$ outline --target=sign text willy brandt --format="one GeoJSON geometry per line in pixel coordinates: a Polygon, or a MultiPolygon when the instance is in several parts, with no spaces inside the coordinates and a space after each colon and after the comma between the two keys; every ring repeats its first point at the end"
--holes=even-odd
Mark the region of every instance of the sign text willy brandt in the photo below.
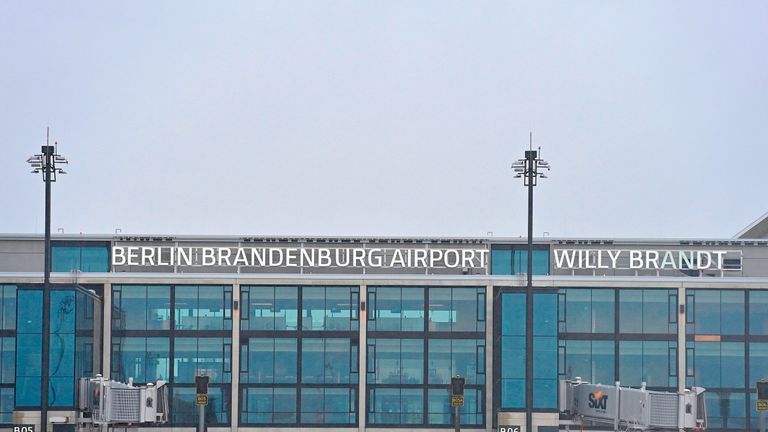
{"type": "Polygon", "coordinates": [[[641,250],[619,249],[561,249],[553,251],[555,268],[564,269],[605,269],[628,270],[737,270],[741,268],[726,268],[724,264],[727,254],[737,254],[740,263],[741,251],[711,250],[641,250]]]}

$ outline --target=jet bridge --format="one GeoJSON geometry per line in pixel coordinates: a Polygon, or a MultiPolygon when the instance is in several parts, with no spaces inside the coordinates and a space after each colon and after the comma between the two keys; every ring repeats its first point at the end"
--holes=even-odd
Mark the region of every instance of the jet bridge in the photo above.
{"type": "Polygon", "coordinates": [[[575,421],[589,421],[613,426],[615,431],[700,431],[706,429],[706,411],[704,397],[705,388],[695,387],[680,393],[672,393],[646,390],[645,384],[640,388],[620,387],[619,381],[614,385],[592,384],[577,377],[575,380],[561,380],[559,387],[560,412],[570,416],[575,421]]]}
{"type": "Polygon", "coordinates": [[[80,430],[96,429],[100,426],[128,429],[140,426],[164,424],[168,419],[168,388],[165,381],[159,381],[136,387],[129,378],[128,384],[105,379],[101,375],[91,378],[80,378],[78,382],[78,425],[80,430]]]}

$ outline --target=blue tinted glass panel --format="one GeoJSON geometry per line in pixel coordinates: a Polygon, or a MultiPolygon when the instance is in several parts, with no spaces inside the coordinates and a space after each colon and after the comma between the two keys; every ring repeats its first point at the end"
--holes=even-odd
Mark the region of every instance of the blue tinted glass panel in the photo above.
{"type": "Polygon", "coordinates": [[[241,382],[246,383],[297,383],[298,358],[297,353],[297,340],[292,338],[250,338],[247,343],[241,345],[241,382]]]}
{"type": "Polygon", "coordinates": [[[737,430],[742,430],[746,429],[746,394],[741,392],[737,393],[733,392],[715,392],[708,390],[705,397],[707,414],[708,429],[737,430]]]}
{"type": "Polygon", "coordinates": [[[598,341],[568,340],[566,341],[559,341],[560,345],[563,365],[560,377],[562,379],[573,379],[578,377],[591,382],[607,384],[615,382],[614,368],[614,345],[613,341],[598,341]]]}
{"type": "Polygon", "coordinates": [[[50,293],[51,305],[51,314],[49,364],[50,385],[49,394],[49,406],[70,406],[74,404],[75,360],[75,333],[76,299],[74,291],[63,291],[55,290],[50,293]]]}
{"type": "Polygon", "coordinates": [[[644,290],[629,290],[623,289],[619,291],[620,307],[620,332],[625,333],[639,333],[674,334],[677,330],[675,306],[677,302],[677,295],[675,290],[648,289],[644,290]]]}
{"type": "Polygon", "coordinates": [[[356,423],[356,410],[357,402],[355,389],[349,388],[303,388],[301,391],[301,422],[305,424],[329,424],[350,425],[356,423]]]}
{"type": "Polygon", "coordinates": [[[762,379],[768,379],[768,342],[763,343],[757,342],[753,342],[749,344],[749,385],[751,386],[759,380],[762,379]]]}
{"type": "Polygon", "coordinates": [[[749,293],[749,330],[751,335],[768,335],[768,291],[760,290],[751,290],[749,293]]]}
{"type": "MultiPolygon", "coordinates": [[[[195,404],[195,387],[182,387],[174,386],[171,390],[171,417],[174,424],[179,425],[190,425],[197,424],[198,414],[198,408],[195,404]]],[[[208,392],[208,404],[205,410],[205,424],[210,425],[224,425],[229,422],[228,417],[230,410],[229,406],[230,402],[228,392],[228,388],[216,387],[209,387],[208,392]]]]}
{"type": "Polygon", "coordinates": [[[358,307],[359,287],[302,287],[302,326],[304,330],[328,330],[351,331],[358,329],[358,307]]]}
{"type": "Polygon", "coordinates": [[[397,288],[391,287],[371,287],[368,291],[368,304],[370,309],[368,316],[368,331],[424,331],[424,289],[420,287],[397,288]]]}
{"type": "Polygon", "coordinates": [[[687,324],[687,333],[718,335],[725,334],[733,335],[744,334],[745,314],[745,291],[731,290],[690,290],[689,295],[693,300],[693,317],[688,319],[693,323],[687,324]]]}
{"type": "Polygon", "coordinates": [[[533,386],[533,402],[534,408],[547,409],[557,408],[557,380],[553,379],[534,379],[533,386]]]}
{"type": "Polygon", "coordinates": [[[535,336],[557,336],[558,332],[558,299],[556,294],[535,294],[534,297],[533,331],[535,336]]]}
{"type": "Polygon", "coordinates": [[[472,332],[484,331],[485,327],[484,306],[484,289],[472,288],[429,288],[429,311],[428,318],[430,331],[459,332],[465,331],[472,332]]]}
{"type": "Polygon", "coordinates": [[[0,383],[7,384],[11,384],[15,383],[16,370],[15,366],[16,356],[16,339],[12,337],[4,337],[0,339],[0,383]]]}
{"type": "Polygon", "coordinates": [[[74,270],[80,270],[80,246],[51,246],[51,272],[70,272],[74,270]]]}
{"type": "Polygon", "coordinates": [[[298,288],[290,286],[242,286],[241,291],[241,303],[247,312],[242,314],[241,325],[241,330],[296,330],[298,325],[298,288]]]}
{"type": "Polygon", "coordinates": [[[24,391],[16,391],[16,406],[31,406],[40,405],[42,349],[42,323],[40,317],[40,310],[42,310],[42,291],[36,290],[17,290],[18,300],[16,363],[16,388],[24,391]]]}
{"type": "Polygon", "coordinates": [[[507,250],[501,249],[493,249],[491,253],[491,269],[493,275],[512,275],[512,264],[513,252],[511,249],[507,250]]]}
{"type": "Polygon", "coordinates": [[[302,343],[302,382],[309,383],[357,383],[357,374],[351,372],[352,353],[350,339],[340,338],[303,338],[302,343]]]}
{"type": "Polygon", "coordinates": [[[525,335],[526,309],[526,295],[521,293],[502,293],[502,327],[501,350],[501,408],[525,408],[525,377],[526,348],[525,335]]]}
{"type": "Polygon", "coordinates": [[[402,424],[422,424],[424,421],[424,410],[423,406],[424,398],[424,389],[386,388],[374,388],[369,390],[369,398],[368,402],[369,410],[369,423],[374,424],[401,425],[402,424]]]}
{"type": "Polygon", "coordinates": [[[14,388],[0,388],[0,424],[9,424],[13,423],[13,411],[15,407],[14,396],[14,388]]]}
{"type": "Polygon", "coordinates": [[[114,330],[169,330],[171,326],[170,287],[165,285],[113,285],[113,300],[112,323],[114,330]]]}
{"type": "Polygon", "coordinates": [[[2,304],[0,308],[0,313],[2,316],[0,320],[0,329],[7,330],[16,330],[16,296],[17,288],[13,285],[0,285],[0,300],[2,304]]]}
{"type": "Polygon", "coordinates": [[[83,272],[109,272],[109,252],[107,247],[81,247],[81,266],[80,270],[83,272]]]}
{"type": "Polygon", "coordinates": [[[526,323],[526,305],[525,294],[521,293],[502,293],[502,335],[511,335],[524,336],[526,323]]]}
{"type": "Polygon", "coordinates": [[[728,387],[744,387],[744,343],[740,342],[688,342],[688,346],[694,348],[694,375],[692,379],[692,384],[709,388],[728,387]]]}
{"type": "Polygon", "coordinates": [[[297,422],[296,392],[296,388],[243,388],[241,395],[241,422],[245,424],[293,424],[297,422]]]}
{"type": "Polygon", "coordinates": [[[113,354],[112,369],[117,375],[117,379],[125,383],[129,378],[133,378],[135,382],[140,383],[154,382],[158,380],[169,380],[170,360],[169,339],[157,337],[148,338],[138,337],[125,337],[121,338],[113,338],[113,354]]]}
{"type": "MultiPolygon", "coordinates": [[[[454,425],[454,409],[451,404],[450,392],[446,389],[428,389],[428,423],[431,425],[454,425]]],[[[466,387],[464,395],[464,405],[460,409],[460,416],[461,424],[468,426],[482,424],[483,420],[482,394],[480,390],[467,388],[466,387]]]]}
{"type": "MultiPolygon", "coordinates": [[[[534,249],[533,253],[532,274],[535,275],[549,275],[549,250],[542,250],[534,249]]],[[[513,270],[514,274],[527,274],[528,256],[528,251],[523,249],[514,251],[514,268],[513,270]]]]}
{"type": "Polygon", "coordinates": [[[370,383],[385,384],[422,384],[424,372],[424,339],[377,339],[368,340],[368,355],[369,359],[368,370],[368,379],[370,383]]]}
{"type": "Polygon", "coordinates": [[[225,383],[231,380],[230,367],[231,343],[229,338],[199,338],[177,337],[174,341],[174,383],[194,383],[194,377],[200,373],[210,376],[210,383],[225,383]]]}
{"type": "Polygon", "coordinates": [[[621,341],[619,351],[619,381],[630,386],[638,386],[644,381],[651,387],[673,387],[677,385],[676,360],[676,342],[666,341],[621,341]]]}
{"type": "Polygon", "coordinates": [[[481,384],[485,383],[484,366],[484,355],[485,341],[481,339],[430,339],[429,344],[429,365],[428,378],[430,384],[450,384],[452,376],[459,375],[466,378],[466,384],[481,384]]]}
{"type": "Polygon", "coordinates": [[[51,249],[51,271],[56,272],[70,272],[74,270],[78,270],[84,272],[109,272],[109,254],[107,246],[57,246],[53,245],[51,249]]]}

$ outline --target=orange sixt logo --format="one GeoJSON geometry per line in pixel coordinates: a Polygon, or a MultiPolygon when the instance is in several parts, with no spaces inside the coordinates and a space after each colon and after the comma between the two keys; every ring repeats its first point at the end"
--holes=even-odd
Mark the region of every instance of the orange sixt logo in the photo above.
{"type": "Polygon", "coordinates": [[[588,407],[596,409],[605,410],[607,403],[608,395],[603,395],[603,390],[598,392],[589,394],[589,402],[588,407]]]}

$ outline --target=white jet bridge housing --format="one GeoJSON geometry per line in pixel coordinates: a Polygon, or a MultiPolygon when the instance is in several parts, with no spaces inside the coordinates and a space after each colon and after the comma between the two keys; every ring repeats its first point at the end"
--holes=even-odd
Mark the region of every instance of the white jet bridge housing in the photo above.
{"type": "Polygon", "coordinates": [[[706,411],[704,397],[705,388],[695,387],[680,393],[672,393],[646,390],[645,385],[640,388],[620,387],[618,382],[614,385],[592,384],[577,377],[575,380],[561,380],[559,388],[560,412],[570,415],[573,419],[613,425],[615,430],[666,431],[700,431],[706,429],[706,411]]]}
{"type": "Polygon", "coordinates": [[[130,379],[128,384],[109,380],[99,375],[93,378],[80,378],[78,382],[78,422],[80,427],[105,425],[113,427],[135,427],[141,425],[149,425],[166,423],[168,419],[168,399],[167,392],[168,388],[165,381],[159,381],[140,386],[134,386],[130,379]]]}

